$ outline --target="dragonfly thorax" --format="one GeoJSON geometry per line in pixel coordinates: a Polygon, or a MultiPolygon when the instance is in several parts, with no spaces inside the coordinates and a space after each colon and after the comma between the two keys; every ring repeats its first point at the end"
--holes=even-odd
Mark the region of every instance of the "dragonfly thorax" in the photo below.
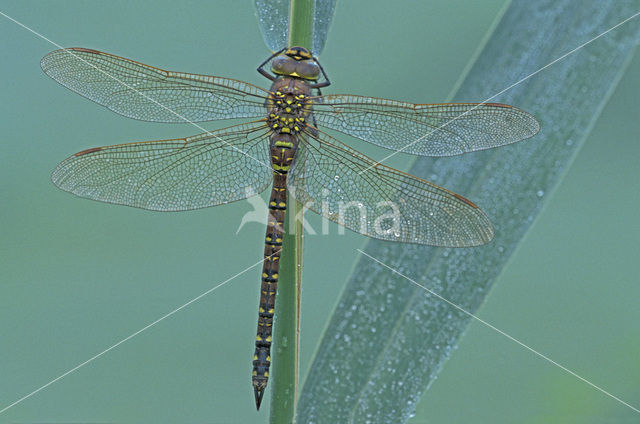
{"type": "Polygon", "coordinates": [[[285,133],[296,134],[302,131],[306,127],[311,110],[310,89],[304,81],[288,78],[283,78],[278,80],[272,85],[271,94],[267,103],[269,127],[277,133],[285,133]]]}

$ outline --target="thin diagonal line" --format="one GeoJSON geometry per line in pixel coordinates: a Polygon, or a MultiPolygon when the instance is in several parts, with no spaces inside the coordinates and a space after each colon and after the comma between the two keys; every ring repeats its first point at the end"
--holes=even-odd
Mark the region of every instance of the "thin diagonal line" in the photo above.
{"type": "Polygon", "coordinates": [[[426,287],[418,283],[414,280],[361,250],[355,249],[359,252],[419,287],[441,300],[447,303],[465,314],[504,336],[538,356],[556,366],[594,388],[638,413],[640,413],[640,410],[603,389],[553,360],[506,333],[468,311],[458,305],[426,287]]]}
{"type": "Polygon", "coordinates": [[[251,269],[263,262],[264,259],[261,260],[252,265],[205,292],[196,297],[179,307],[175,309],[149,324],[106,349],[71,369],[19,399],[0,410],[0,414],[34,395],[49,386],[58,381],[87,364],[91,362],[129,340],[172,315],[193,303],[251,269]]]}
{"type": "Polygon", "coordinates": [[[615,29],[638,16],[640,12],[638,12],[614,26],[563,55],[516,82],[494,95],[479,103],[463,113],[453,118],[437,128],[400,149],[386,156],[375,164],[368,167],[359,173],[359,175],[392,157],[428,137],[432,134],[446,127],[451,123],[462,117],[500,95],[523,82],[547,68],[560,61],[615,29]]]}
{"type": "Polygon", "coordinates": [[[146,99],[166,110],[188,123],[203,131],[208,135],[212,136],[246,156],[256,161],[267,168],[272,169],[271,165],[266,163],[231,144],[199,125],[176,112],[126,83],[118,78],[108,73],[96,66],[55,42],[4,13],[0,10],[0,15],[1,15],[27,30],[37,36],[69,54],[76,59],[94,68],[98,71],[146,99]]]}

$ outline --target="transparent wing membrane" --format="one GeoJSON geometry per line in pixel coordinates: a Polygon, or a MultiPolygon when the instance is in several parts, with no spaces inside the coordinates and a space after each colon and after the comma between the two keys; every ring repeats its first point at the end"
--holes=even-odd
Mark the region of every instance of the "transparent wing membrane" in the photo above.
{"type": "Polygon", "coordinates": [[[463,247],[484,244],[493,238],[493,228],[487,216],[475,205],[463,197],[429,182],[382,165],[350,148],[320,131],[318,136],[307,135],[302,140],[289,177],[289,186],[292,196],[320,215],[349,229],[367,236],[386,240],[452,247],[463,247]]]}
{"type": "MultiPolygon", "coordinates": [[[[270,50],[274,52],[286,47],[292,47],[288,45],[289,19],[289,8],[290,0],[254,0],[259,24],[263,37],[264,42],[270,50]]],[[[336,0],[315,0],[314,13],[313,46],[302,46],[307,48],[311,48],[314,55],[319,56],[323,50],[334,13],[336,0]]]]}
{"type": "Polygon", "coordinates": [[[395,151],[400,150],[405,153],[428,156],[449,156],[506,145],[531,137],[539,131],[539,124],[532,115],[515,107],[506,105],[489,103],[485,104],[414,104],[377,98],[349,95],[328,95],[320,97],[314,105],[314,113],[318,124],[395,151]]]}
{"type": "Polygon", "coordinates": [[[93,148],[77,153],[60,163],[52,173],[52,181],[59,188],[85,198],[157,211],[182,211],[218,205],[246,198],[263,191],[272,183],[272,169],[262,164],[269,164],[267,125],[261,122],[235,126],[213,132],[180,139],[140,142],[93,148]]]}
{"type": "MultiPolygon", "coordinates": [[[[56,50],[43,58],[41,64],[44,71],[61,84],[98,103],[122,115],[137,119],[162,122],[206,121],[222,119],[264,116],[268,91],[241,81],[225,78],[167,71],[106,53],[80,48],[56,50]]],[[[531,114],[511,106],[491,103],[485,104],[466,103],[454,104],[414,104],[384,99],[351,95],[328,95],[314,98],[313,108],[317,123],[324,126],[392,150],[427,156],[449,156],[506,145],[536,135],[540,125],[531,114]]]]}
{"type": "Polygon", "coordinates": [[[261,30],[264,42],[269,49],[274,52],[288,46],[289,10],[289,0],[254,0],[259,26],[261,30]]]}
{"type": "MultiPolygon", "coordinates": [[[[228,203],[263,191],[273,181],[268,137],[272,130],[261,120],[183,139],[134,143],[89,149],[67,158],[55,170],[51,178],[58,187],[82,197],[147,209],[165,211],[187,210],[228,203]]],[[[428,182],[377,163],[320,131],[300,134],[300,144],[292,165],[288,184],[293,196],[321,215],[356,232],[385,240],[455,247],[480,245],[492,239],[493,229],[486,215],[475,205],[463,197],[428,182]]],[[[162,122],[205,121],[231,118],[267,116],[265,103],[271,92],[241,81],[211,76],[171,72],[95,50],[76,48],[55,51],[42,58],[42,70],[61,84],[118,113],[131,118],[162,122]]],[[[515,107],[499,104],[416,104],[352,95],[329,95],[310,98],[315,120],[318,124],[395,151],[428,156],[446,156],[501,146],[533,136],[540,128],[533,116],[515,107]]],[[[331,15],[335,3],[329,1],[316,12],[331,15]]]]}
{"type": "Polygon", "coordinates": [[[167,71],[103,52],[81,48],[72,48],[53,51],[41,60],[41,67],[46,74],[64,86],[113,111],[124,116],[140,120],[171,123],[198,122],[234,118],[252,118],[264,116],[264,102],[269,93],[265,90],[238,80],[194,74],[167,71]]]}

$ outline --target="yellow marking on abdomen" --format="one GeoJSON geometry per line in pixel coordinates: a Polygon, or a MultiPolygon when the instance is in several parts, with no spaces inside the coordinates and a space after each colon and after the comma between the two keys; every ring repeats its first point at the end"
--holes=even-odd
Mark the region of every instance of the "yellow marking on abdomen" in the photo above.
{"type": "Polygon", "coordinates": [[[292,148],[294,143],[285,141],[280,140],[276,140],[278,141],[275,141],[275,146],[278,147],[287,147],[292,148]]]}

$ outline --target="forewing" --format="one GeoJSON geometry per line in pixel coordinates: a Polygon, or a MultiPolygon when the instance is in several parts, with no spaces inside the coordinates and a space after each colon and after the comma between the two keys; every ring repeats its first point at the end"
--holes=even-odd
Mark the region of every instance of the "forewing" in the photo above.
{"type": "Polygon", "coordinates": [[[236,80],[218,77],[167,71],[103,52],[81,48],[68,48],[54,51],[46,55],[41,62],[41,67],[47,75],[68,88],[119,114],[139,120],[174,123],[195,122],[244,117],[257,117],[265,115],[264,102],[268,92],[250,84],[236,80]]]}
{"type": "Polygon", "coordinates": [[[428,156],[448,156],[510,144],[534,136],[539,130],[539,124],[531,114],[512,106],[492,103],[480,104],[467,103],[437,104],[414,104],[376,98],[348,95],[329,95],[319,97],[314,104],[316,121],[324,126],[386,148],[412,154],[428,156]]]}
{"type": "Polygon", "coordinates": [[[493,236],[493,228],[487,216],[473,203],[461,196],[421,179],[377,163],[320,131],[317,136],[308,135],[302,138],[288,180],[289,189],[293,197],[324,217],[349,229],[367,236],[385,240],[451,247],[462,247],[480,245],[489,242],[493,236]]]}
{"type": "Polygon", "coordinates": [[[157,211],[173,211],[188,210],[223,204],[248,197],[264,191],[272,181],[272,171],[270,167],[267,134],[268,130],[264,124],[253,123],[235,126],[213,132],[180,139],[140,142],[87,149],[68,158],[59,164],[52,173],[52,181],[57,187],[85,198],[157,211]]]}

